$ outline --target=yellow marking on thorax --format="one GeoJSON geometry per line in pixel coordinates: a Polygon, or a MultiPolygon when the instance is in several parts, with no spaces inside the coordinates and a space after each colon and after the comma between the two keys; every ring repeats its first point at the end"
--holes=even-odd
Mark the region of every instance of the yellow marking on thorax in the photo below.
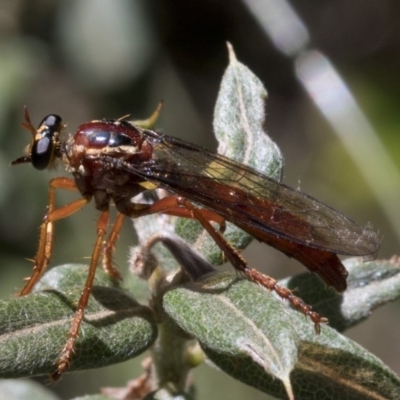
{"type": "Polygon", "coordinates": [[[147,190],[152,190],[157,188],[159,187],[155,184],[151,182],[147,181],[143,181],[138,184],[147,190]]]}

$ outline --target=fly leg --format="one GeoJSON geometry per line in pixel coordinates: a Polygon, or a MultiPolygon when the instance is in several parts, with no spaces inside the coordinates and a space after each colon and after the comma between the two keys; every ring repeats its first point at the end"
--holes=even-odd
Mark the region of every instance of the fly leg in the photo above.
{"type": "MultiPolygon", "coordinates": [[[[152,204],[147,204],[133,203],[124,199],[116,202],[116,206],[119,212],[108,239],[104,242],[103,259],[103,270],[116,279],[121,279],[121,275],[117,269],[112,266],[112,255],[125,215],[134,218],[159,213],[185,218],[194,218],[190,210],[181,206],[177,196],[172,195],[161,199],[152,204]]],[[[226,225],[224,218],[220,217],[219,215],[207,210],[202,210],[204,216],[208,221],[212,221],[218,224],[220,232],[224,232],[226,225]]]]}
{"type": "Polygon", "coordinates": [[[56,189],[72,190],[77,190],[74,180],[68,178],[60,177],[51,180],[49,184],[48,203],[48,208],[40,228],[40,236],[38,248],[34,261],[33,273],[28,279],[23,289],[19,292],[19,296],[21,296],[29,294],[34,286],[44,273],[48,266],[52,252],[54,240],[54,222],[67,217],[76,212],[83,207],[90,201],[89,197],[76,200],[57,209],[55,205],[56,189]]]}
{"type": "Polygon", "coordinates": [[[316,333],[320,333],[320,324],[328,322],[326,318],[322,317],[317,313],[313,311],[311,307],[305,303],[298,297],[293,294],[289,289],[279,286],[276,280],[268,276],[261,273],[255,269],[249,268],[246,261],[233,246],[228,243],[221,232],[217,231],[210,223],[210,222],[204,214],[203,210],[198,208],[189,201],[184,198],[178,197],[178,202],[192,213],[192,218],[196,219],[210,235],[223,252],[229,261],[231,262],[235,269],[244,274],[246,277],[270,290],[274,291],[282,298],[288,300],[293,307],[301,312],[313,321],[316,333]]]}
{"type": "Polygon", "coordinates": [[[62,351],[56,366],[56,371],[50,376],[54,380],[58,380],[62,374],[69,366],[74,353],[75,343],[79,333],[80,326],[84,316],[84,312],[87,306],[92,288],[98,262],[102,252],[104,236],[105,236],[109,218],[109,211],[107,210],[101,213],[97,223],[97,237],[92,255],[88,274],[83,291],[79,299],[78,304],[69,334],[69,338],[62,351]]]}
{"type": "Polygon", "coordinates": [[[125,216],[119,212],[114,223],[112,230],[109,235],[107,239],[103,244],[102,266],[104,271],[113,278],[118,280],[122,279],[121,275],[117,268],[112,265],[112,254],[115,248],[115,244],[118,239],[120,230],[121,230],[122,226],[125,216]]]}
{"type": "MultiPolygon", "coordinates": [[[[41,226],[38,250],[34,259],[34,263],[33,273],[19,294],[20,296],[29,294],[34,286],[43,274],[47,268],[52,254],[54,239],[54,222],[72,215],[83,207],[90,201],[91,197],[86,197],[78,199],[59,208],[55,207],[56,193],[56,189],[73,190],[77,190],[74,180],[68,178],[60,177],[51,180],[49,184],[48,205],[48,209],[41,226]]],[[[104,236],[108,221],[108,211],[101,213],[98,225],[98,236],[93,254],[85,287],[79,300],[78,306],[69,335],[69,339],[63,349],[57,364],[56,370],[52,375],[53,380],[57,380],[63,371],[68,368],[85,309],[87,305],[101,248],[102,240],[104,236]]]]}
{"type": "Polygon", "coordinates": [[[151,205],[146,205],[129,203],[117,204],[117,207],[120,212],[135,218],[144,215],[148,215],[154,213],[162,213],[175,216],[194,219],[198,221],[214,240],[237,271],[241,272],[249,279],[269,289],[274,291],[282,298],[288,300],[293,307],[301,312],[312,320],[314,324],[316,333],[320,333],[320,323],[326,323],[327,319],[322,317],[317,313],[313,311],[311,307],[305,303],[288,289],[277,285],[277,281],[271,277],[265,275],[254,269],[249,268],[245,260],[234,247],[227,242],[223,235],[225,227],[225,220],[217,214],[208,210],[199,208],[185,198],[176,195],[172,195],[164,198],[151,205]],[[209,222],[215,222],[220,224],[220,229],[216,230],[209,222]]]}
{"type": "MultiPolygon", "coordinates": [[[[121,275],[117,269],[112,266],[112,253],[115,247],[116,242],[123,223],[124,217],[128,216],[132,218],[136,218],[147,215],[158,213],[163,213],[168,215],[186,218],[193,218],[191,211],[186,208],[181,206],[176,195],[171,195],[161,199],[152,204],[143,204],[133,203],[124,199],[116,202],[116,206],[119,212],[115,222],[108,238],[104,243],[103,250],[103,260],[102,264],[104,271],[114,278],[121,279],[121,275]]],[[[215,222],[219,225],[220,232],[225,231],[225,220],[217,214],[207,210],[202,210],[206,219],[215,222]]]]}
{"type": "MultiPolygon", "coordinates": [[[[184,218],[197,219],[193,214],[186,206],[181,204],[181,197],[175,195],[171,195],[158,200],[152,204],[144,204],[132,203],[129,201],[122,200],[116,203],[116,207],[120,213],[133,218],[159,213],[184,218]]],[[[223,233],[225,231],[226,225],[225,219],[219,215],[211,211],[203,209],[198,209],[208,221],[217,223],[219,226],[219,232],[223,233]]]]}
{"type": "MultiPolygon", "coordinates": [[[[120,213],[118,215],[108,239],[104,243],[109,216],[109,211],[102,212],[98,220],[97,227],[97,237],[91,260],[88,274],[84,289],[80,297],[77,308],[69,334],[68,340],[62,351],[56,366],[56,370],[52,375],[52,380],[58,380],[63,372],[69,367],[74,351],[75,343],[79,333],[80,326],[84,316],[84,312],[87,306],[92,288],[97,265],[100,257],[103,251],[104,261],[103,266],[106,271],[115,276],[114,271],[116,271],[112,266],[112,252],[125,216],[127,214],[131,217],[137,217],[161,212],[170,215],[189,218],[196,218],[191,211],[186,207],[181,207],[178,196],[169,196],[158,201],[151,205],[143,205],[131,203],[117,203],[117,207],[120,213]]],[[[206,210],[198,210],[204,213],[204,218],[219,223],[221,228],[224,229],[225,225],[224,219],[218,215],[206,210]]]]}
{"type": "MultiPolygon", "coordinates": [[[[112,264],[112,254],[125,216],[136,218],[147,215],[158,213],[163,213],[168,215],[186,218],[193,218],[191,211],[186,208],[181,206],[177,196],[171,195],[161,199],[152,204],[143,204],[133,203],[124,199],[116,202],[116,206],[119,212],[108,239],[104,242],[103,259],[103,269],[111,276],[117,279],[122,278],[119,272],[112,264]]],[[[204,216],[207,220],[215,222],[219,224],[219,228],[222,233],[225,229],[225,220],[217,214],[207,210],[201,210],[204,212],[204,216]]]]}

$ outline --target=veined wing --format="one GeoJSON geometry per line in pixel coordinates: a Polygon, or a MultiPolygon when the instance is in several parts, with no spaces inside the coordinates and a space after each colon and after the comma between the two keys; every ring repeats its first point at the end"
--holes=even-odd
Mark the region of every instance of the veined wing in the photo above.
{"type": "Polygon", "coordinates": [[[262,241],[262,233],[275,235],[297,243],[319,249],[341,254],[374,257],[380,245],[380,241],[376,234],[368,227],[362,227],[341,213],[298,190],[293,189],[270,178],[249,167],[176,138],[145,130],[145,137],[153,146],[153,161],[139,165],[124,164],[125,168],[169,191],[183,196],[221,215],[227,220],[248,231],[262,241]]]}

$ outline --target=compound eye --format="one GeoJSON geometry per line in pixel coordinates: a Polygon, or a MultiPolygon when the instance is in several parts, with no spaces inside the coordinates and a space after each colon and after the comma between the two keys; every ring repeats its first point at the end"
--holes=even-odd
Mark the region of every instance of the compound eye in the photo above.
{"type": "Polygon", "coordinates": [[[62,127],[62,121],[61,117],[55,114],[52,114],[47,116],[43,119],[39,125],[38,130],[42,128],[52,130],[58,132],[60,132],[62,127]]]}
{"type": "Polygon", "coordinates": [[[49,165],[51,161],[53,154],[54,145],[52,140],[48,137],[44,137],[40,139],[35,141],[32,147],[31,154],[32,160],[32,164],[36,169],[41,170],[46,169],[49,165]]]}
{"type": "Polygon", "coordinates": [[[53,159],[55,146],[58,140],[58,135],[62,128],[62,119],[57,115],[52,114],[45,117],[40,124],[35,137],[31,150],[31,162],[34,168],[41,170],[46,169],[51,163],[53,159]]]}

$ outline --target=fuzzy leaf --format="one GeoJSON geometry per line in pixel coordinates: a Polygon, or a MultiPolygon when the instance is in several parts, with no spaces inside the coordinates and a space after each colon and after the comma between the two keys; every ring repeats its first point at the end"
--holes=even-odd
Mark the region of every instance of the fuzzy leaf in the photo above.
{"type": "Polygon", "coordinates": [[[168,390],[164,389],[160,389],[156,391],[147,395],[143,400],[193,400],[193,397],[186,393],[171,394],[168,390]]]}
{"type": "Polygon", "coordinates": [[[92,395],[88,395],[76,397],[70,400],[115,400],[115,398],[108,396],[104,394],[94,394],[92,395]]]}
{"type": "Polygon", "coordinates": [[[61,399],[57,396],[47,388],[32,380],[12,379],[7,379],[3,380],[0,380],[0,399],[9,400],[59,400],[61,399]]]}
{"type": "Polygon", "coordinates": [[[261,81],[244,65],[236,59],[232,46],[228,44],[230,63],[223,76],[214,112],[214,119],[213,123],[215,135],[219,144],[218,153],[256,169],[273,179],[280,181],[283,167],[283,157],[278,147],[268,136],[264,130],[264,125],[266,116],[265,109],[265,103],[267,96],[267,92],[261,81]]]}
{"type": "MultiPolygon", "coordinates": [[[[284,303],[275,297],[265,289],[246,280],[237,280],[229,274],[211,274],[195,283],[191,283],[167,292],[163,299],[164,308],[170,316],[180,327],[198,340],[207,353],[207,349],[232,359],[247,360],[247,363],[284,382],[288,383],[290,373],[296,363],[299,338],[296,331],[297,327],[293,325],[284,303]]],[[[306,324],[310,325],[309,321],[302,321],[306,324]]],[[[246,375],[248,371],[244,370],[242,374],[246,375]]]]}
{"type": "MultiPolygon", "coordinates": [[[[40,375],[54,372],[54,366],[67,339],[77,302],[83,287],[82,281],[86,278],[87,266],[65,265],[53,269],[43,278],[42,285],[46,290],[29,295],[0,302],[0,377],[16,377],[40,375]],[[62,278],[51,288],[55,275],[62,278]]],[[[156,337],[157,329],[152,312],[146,307],[140,305],[131,297],[119,289],[102,285],[98,287],[98,282],[104,283],[107,278],[106,274],[99,270],[96,275],[95,285],[93,289],[81,328],[70,370],[79,370],[100,367],[127,360],[141,353],[151,345],[156,337]]]]}
{"type": "MultiPolygon", "coordinates": [[[[214,112],[214,131],[219,144],[218,153],[255,168],[273,179],[280,180],[283,166],[283,159],[278,147],[267,135],[263,129],[265,118],[265,101],[268,94],[261,81],[245,66],[236,60],[232,46],[228,45],[230,62],[222,80],[214,112]]],[[[189,219],[175,218],[159,215],[141,217],[133,222],[138,233],[140,243],[143,245],[149,236],[155,232],[159,232],[161,227],[167,231],[172,229],[186,241],[194,246],[212,265],[220,265],[225,261],[220,249],[204,230],[198,222],[189,219]]],[[[252,240],[251,236],[228,222],[224,235],[229,242],[238,249],[245,249],[252,240]]],[[[170,269],[176,265],[175,260],[161,246],[157,246],[156,253],[163,268],[170,269]]]]}
{"type": "Polygon", "coordinates": [[[301,288],[299,294],[306,303],[312,305],[314,310],[329,318],[329,325],[341,332],[359,323],[368,317],[375,308],[400,297],[400,260],[398,256],[388,260],[377,260],[365,262],[359,257],[345,259],[343,263],[349,273],[348,282],[348,288],[342,295],[329,288],[314,274],[306,273],[292,277],[280,282],[284,286],[293,289],[301,288]]]}
{"type": "MultiPolygon", "coordinates": [[[[219,144],[218,153],[254,168],[272,178],[279,181],[282,173],[283,159],[280,151],[276,144],[268,137],[264,130],[265,114],[265,103],[267,96],[267,92],[261,81],[245,66],[236,59],[232,46],[228,44],[230,63],[223,76],[214,112],[214,130],[216,138],[219,144]]],[[[210,237],[195,221],[178,219],[175,228],[176,232],[200,251],[211,264],[220,266],[224,261],[223,256],[220,249],[210,237]]],[[[236,248],[242,250],[248,246],[253,237],[228,222],[224,237],[236,248]]]]}
{"type": "Polygon", "coordinates": [[[278,398],[287,399],[289,388],[293,389],[295,399],[369,399],[382,398],[395,399],[400,397],[400,379],[378,359],[356,343],[342,335],[328,326],[322,326],[320,335],[315,334],[311,322],[298,312],[290,308],[259,286],[246,281],[239,281],[222,274],[213,274],[195,284],[190,284],[168,291],[164,298],[164,306],[167,312],[182,329],[199,340],[208,357],[223,370],[237,379],[244,382],[278,398]]]}

